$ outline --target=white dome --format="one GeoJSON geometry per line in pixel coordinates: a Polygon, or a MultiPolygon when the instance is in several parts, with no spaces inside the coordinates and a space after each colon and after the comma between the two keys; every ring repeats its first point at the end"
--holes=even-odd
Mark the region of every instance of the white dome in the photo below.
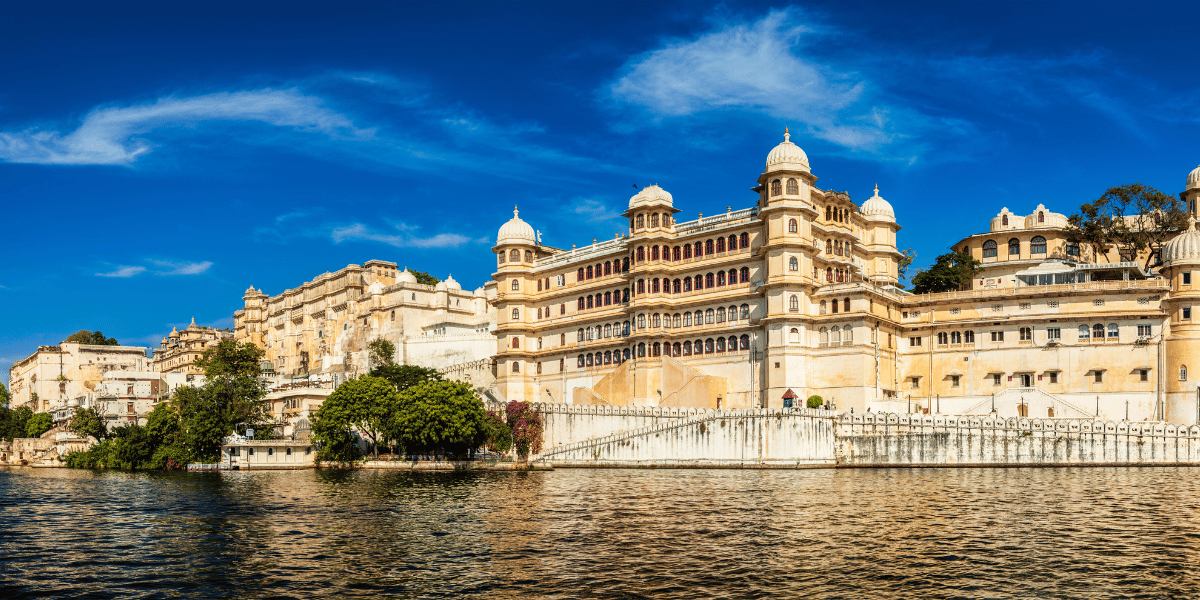
{"type": "Polygon", "coordinates": [[[453,278],[451,274],[441,283],[444,283],[447,289],[454,290],[461,290],[462,288],[460,284],[455,280],[453,278]]]}
{"type": "Polygon", "coordinates": [[[1200,165],[1192,171],[1191,171],[1187,178],[1186,190],[1200,189],[1200,165]]]}
{"type": "Polygon", "coordinates": [[[417,283],[416,277],[406,268],[399,273],[396,279],[397,283],[417,283]]]}
{"type": "Polygon", "coordinates": [[[769,154],[766,161],[766,171],[781,170],[795,170],[809,172],[810,168],[808,157],[802,149],[790,141],[790,134],[785,127],[784,141],[773,149],[769,154]]]}
{"type": "Polygon", "coordinates": [[[1196,230],[1195,225],[1196,221],[1194,217],[1189,217],[1189,229],[1174,238],[1163,247],[1161,253],[1164,266],[1170,266],[1177,262],[1200,262],[1200,231],[1196,230]]]}
{"type": "Polygon", "coordinates": [[[1068,226],[1068,217],[1064,214],[1048,211],[1043,204],[1038,204],[1035,211],[1025,218],[1025,228],[1029,229],[1042,228],[1064,228],[1068,226]],[[1039,222],[1039,215],[1042,217],[1039,222]]]}
{"type": "Polygon", "coordinates": [[[631,197],[628,205],[629,209],[641,206],[645,206],[664,203],[669,206],[673,206],[673,198],[671,194],[656,184],[642,188],[638,193],[631,197]]]}
{"type": "Polygon", "coordinates": [[[895,222],[895,215],[893,207],[886,200],[879,196],[878,191],[878,185],[875,186],[874,196],[863,203],[860,209],[862,214],[869,220],[881,220],[895,222]]]}
{"type": "Polygon", "coordinates": [[[381,281],[374,281],[368,288],[368,294],[373,296],[382,294],[384,292],[385,288],[381,281]]]}
{"type": "Polygon", "coordinates": [[[520,219],[518,215],[518,210],[514,207],[513,218],[504,224],[499,230],[497,240],[497,245],[509,243],[524,244],[537,244],[537,238],[535,230],[526,222],[520,219]]]}

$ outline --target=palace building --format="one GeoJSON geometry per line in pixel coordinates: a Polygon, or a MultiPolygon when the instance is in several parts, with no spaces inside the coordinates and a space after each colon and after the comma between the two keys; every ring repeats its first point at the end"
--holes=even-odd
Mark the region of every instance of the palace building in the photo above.
{"type": "MultiPolygon", "coordinates": [[[[540,244],[540,234],[516,214],[500,228],[495,248],[496,390],[504,399],[594,405],[714,408],[780,407],[818,395],[839,410],[906,410],[966,414],[1155,419],[1192,423],[1200,416],[1197,386],[1187,379],[1187,365],[1200,359],[1200,325],[1192,325],[1191,308],[1200,294],[1191,284],[1191,268],[1200,269],[1200,234],[1193,226],[1153,251],[1162,261],[1151,266],[1079,248],[1067,241],[1065,216],[1039,205],[1027,216],[1001,210],[985,233],[968,236],[952,246],[983,261],[983,271],[965,291],[915,295],[898,288],[897,215],[878,189],[859,206],[845,193],[819,188],[807,156],[785,133],[783,142],[769,152],[753,206],[681,222],[672,195],[658,186],[645,187],[628,201],[629,233],[568,251],[540,244]]],[[[1200,170],[1196,168],[1181,195],[1193,219],[1199,216],[1200,170]]]]}
{"type": "Polygon", "coordinates": [[[232,331],[201,326],[197,325],[193,316],[191,323],[181,332],[175,328],[160,342],[160,347],[153,350],[152,370],[161,373],[181,373],[191,375],[203,374],[203,370],[198,368],[194,363],[206,350],[217,347],[221,341],[233,339],[234,335],[232,331]]]}

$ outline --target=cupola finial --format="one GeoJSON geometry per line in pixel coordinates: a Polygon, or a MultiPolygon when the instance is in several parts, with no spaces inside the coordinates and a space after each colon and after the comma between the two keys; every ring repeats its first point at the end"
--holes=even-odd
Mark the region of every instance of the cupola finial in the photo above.
{"type": "Polygon", "coordinates": [[[874,188],[874,192],[875,196],[878,196],[878,192],[879,188],[878,189],[878,184],[875,184],[874,188]]]}
{"type": "Polygon", "coordinates": [[[789,129],[786,125],[785,128],[785,133],[784,137],[785,141],[786,142],[790,141],[790,134],[789,129]]]}
{"type": "Polygon", "coordinates": [[[1189,231],[1195,231],[1196,229],[1196,218],[1194,215],[1190,216],[1189,217],[1189,231]]]}
{"type": "Polygon", "coordinates": [[[519,213],[517,205],[514,205],[514,218],[517,218],[519,213]]]}

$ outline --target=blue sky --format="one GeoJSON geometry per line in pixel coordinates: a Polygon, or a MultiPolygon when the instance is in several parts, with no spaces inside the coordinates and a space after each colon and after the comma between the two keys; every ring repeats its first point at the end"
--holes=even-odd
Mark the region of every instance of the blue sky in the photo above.
{"type": "Polygon", "coordinates": [[[915,249],[921,267],[965,235],[981,230],[1001,207],[1028,213],[1039,203],[1067,214],[1115,185],[1141,181],[1175,194],[1200,160],[1200,56],[1193,26],[1200,10],[1194,3],[920,3],[819,2],[800,4],[670,2],[436,3],[217,3],[92,4],[13,2],[0,13],[0,181],[5,258],[0,268],[0,367],[8,364],[79,329],[99,329],[125,343],[149,345],[190,320],[224,328],[250,284],[274,295],[326,271],[381,258],[477,287],[491,275],[494,234],[516,205],[548,244],[563,247],[613,237],[634,184],[658,183],[672,192],[683,219],[748,206],[766,155],[788,125],[823,187],[849,191],[860,204],[877,184],[899,213],[901,246],[915,249]]]}

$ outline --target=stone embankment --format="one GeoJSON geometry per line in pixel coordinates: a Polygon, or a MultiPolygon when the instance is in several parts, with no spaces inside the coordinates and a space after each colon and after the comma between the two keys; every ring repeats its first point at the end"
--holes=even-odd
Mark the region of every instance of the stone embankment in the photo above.
{"type": "Polygon", "coordinates": [[[698,410],[540,405],[545,423],[547,446],[533,462],[561,467],[709,467],[756,468],[934,466],[1200,465],[1200,426],[1179,426],[1162,423],[1060,419],[1041,419],[875,413],[851,414],[805,409],[698,410]]]}

